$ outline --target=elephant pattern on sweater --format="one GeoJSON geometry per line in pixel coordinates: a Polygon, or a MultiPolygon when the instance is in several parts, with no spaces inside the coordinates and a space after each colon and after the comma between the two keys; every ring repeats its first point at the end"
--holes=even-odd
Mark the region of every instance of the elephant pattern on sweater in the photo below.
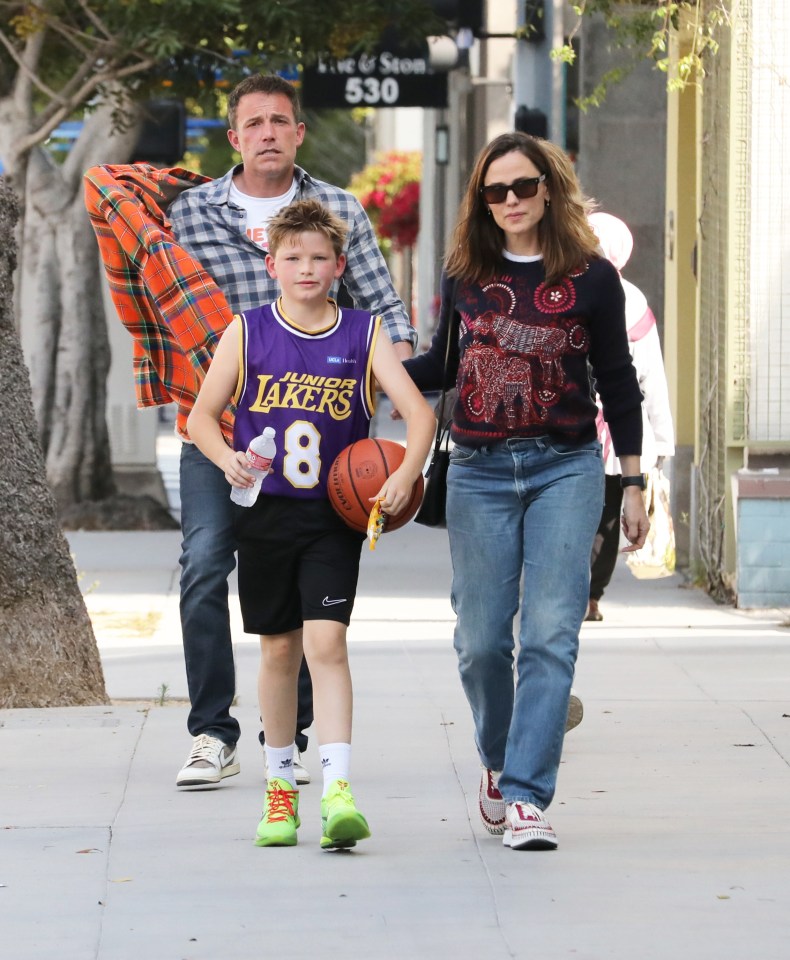
{"type": "Polygon", "coordinates": [[[481,418],[492,423],[501,409],[509,430],[545,420],[548,407],[557,402],[565,377],[560,358],[569,346],[569,334],[561,328],[522,324],[510,316],[489,312],[465,321],[465,327],[472,335],[473,341],[464,352],[462,361],[463,377],[467,384],[462,396],[468,413],[473,419],[481,418]],[[533,371],[533,360],[537,362],[533,371]]]}

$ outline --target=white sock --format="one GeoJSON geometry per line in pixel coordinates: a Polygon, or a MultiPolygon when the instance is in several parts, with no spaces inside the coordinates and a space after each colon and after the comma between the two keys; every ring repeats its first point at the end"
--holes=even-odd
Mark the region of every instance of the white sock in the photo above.
{"type": "Polygon", "coordinates": [[[267,741],[264,746],[270,778],[276,777],[287,781],[292,787],[296,789],[296,781],[293,766],[293,759],[295,747],[294,742],[287,747],[275,748],[270,746],[267,741]]]}
{"type": "Polygon", "coordinates": [[[350,767],[351,743],[331,743],[318,746],[323,775],[323,789],[325,794],[330,783],[338,779],[348,780],[350,767]]]}

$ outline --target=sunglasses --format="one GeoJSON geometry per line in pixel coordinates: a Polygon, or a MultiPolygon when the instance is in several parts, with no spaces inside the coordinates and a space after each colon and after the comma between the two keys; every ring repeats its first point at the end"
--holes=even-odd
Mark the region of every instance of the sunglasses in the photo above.
{"type": "Polygon", "coordinates": [[[509,184],[495,183],[484,186],[480,189],[480,193],[486,204],[497,204],[505,202],[508,194],[511,189],[518,199],[526,199],[535,197],[540,183],[546,180],[546,174],[535,177],[518,179],[509,184]]]}

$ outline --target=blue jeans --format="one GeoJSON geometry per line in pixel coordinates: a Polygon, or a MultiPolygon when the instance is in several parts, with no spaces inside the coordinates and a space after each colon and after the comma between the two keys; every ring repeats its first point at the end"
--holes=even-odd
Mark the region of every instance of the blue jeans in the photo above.
{"type": "MultiPolygon", "coordinates": [[[[182,534],[180,610],[187,679],[191,705],[188,721],[190,735],[209,734],[233,745],[239,739],[240,727],[229,711],[235,694],[235,672],[228,602],[228,577],[235,565],[236,540],[234,530],[236,511],[245,509],[234,505],[230,499],[230,487],[221,471],[192,444],[183,443],[180,462],[180,489],[182,534]]],[[[303,660],[299,681],[298,729],[295,742],[300,750],[306,749],[307,737],[301,732],[313,722],[312,691],[309,674],[303,660]]]]}
{"type": "Polygon", "coordinates": [[[498,785],[506,802],[527,801],[545,810],[554,796],[581,625],[587,608],[591,546],[602,511],[604,475],[599,441],[572,446],[543,438],[513,439],[478,449],[456,445],[452,451],[448,477],[447,519],[453,569],[452,602],[457,618],[454,640],[462,683],[473,714],[477,748],[483,766],[502,772],[498,785]],[[514,685],[514,621],[522,600],[514,685]]]}

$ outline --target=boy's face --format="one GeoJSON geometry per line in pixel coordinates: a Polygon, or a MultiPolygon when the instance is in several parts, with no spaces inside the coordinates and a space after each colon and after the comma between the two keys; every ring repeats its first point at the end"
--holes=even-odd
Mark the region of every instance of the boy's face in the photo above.
{"type": "Polygon", "coordinates": [[[344,254],[337,256],[329,239],[316,231],[306,231],[280,245],[274,256],[266,255],[266,266],[271,276],[278,281],[283,294],[292,301],[301,303],[324,302],[334,281],[342,275],[346,262],[344,254]]]}

